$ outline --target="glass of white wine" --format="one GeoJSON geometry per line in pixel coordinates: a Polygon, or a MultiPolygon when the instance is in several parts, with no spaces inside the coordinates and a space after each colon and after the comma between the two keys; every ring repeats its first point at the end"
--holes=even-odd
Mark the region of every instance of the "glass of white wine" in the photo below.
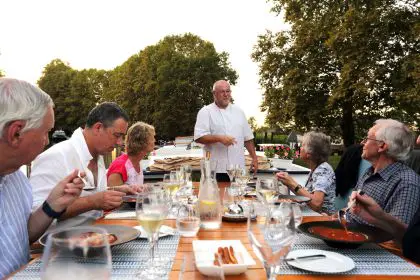
{"type": "Polygon", "coordinates": [[[273,179],[267,179],[257,178],[256,187],[256,194],[259,200],[264,204],[270,204],[274,202],[277,199],[278,195],[278,188],[275,180],[273,179]]]}
{"type": "Polygon", "coordinates": [[[156,246],[159,234],[159,229],[167,216],[171,205],[170,197],[165,189],[150,187],[149,185],[142,194],[137,197],[136,208],[136,216],[139,223],[147,234],[147,236],[150,246],[150,253],[147,268],[139,273],[138,277],[142,279],[160,279],[163,275],[164,271],[157,266],[159,265],[155,262],[156,246]]]}
{"type": "Polygon", "coordinates": [[[41,273],[41,279],[47,280],[52,279],[78,279],[82,280],[89,279],[111,279],[111,273],[112,269],[110,248],[107,231],[104,229],[97,227],[80,226],[66,229],[57,230],[49,234],[47,238],[46,245],[42,258],[41,273]]]}

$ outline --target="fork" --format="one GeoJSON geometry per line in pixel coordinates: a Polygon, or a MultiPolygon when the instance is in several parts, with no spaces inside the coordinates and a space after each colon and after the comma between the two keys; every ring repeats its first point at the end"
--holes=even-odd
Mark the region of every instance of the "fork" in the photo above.
{"type": "Polygon", "coordinates": [[[81,179],[85,186],[84,186],[83,190],[91,190],[95,189],[95,186],[92,186],[86,179],[81,176],[81,173],[79,169],[78,173],[78,177],[81,179]]]}

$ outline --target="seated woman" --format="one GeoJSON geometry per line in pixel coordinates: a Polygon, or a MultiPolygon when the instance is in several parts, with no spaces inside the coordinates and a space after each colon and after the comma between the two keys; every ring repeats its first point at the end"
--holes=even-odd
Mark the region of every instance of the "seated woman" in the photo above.
{"type": "Polygon", "coordinates": [[[154,127],[143,122],[137,122],[128,129],[126,143],[126,148],[127,154],[124,153],[114,160],[109,167],[107,174],[107,180],[108,186],[117,186],[125,184],[132,185],[142,185],[144,181],[143,172],[141,165],[141,160],[150,152],[154,150],[155,136],[155,131],[154,127]]]}
{"type": "Polygon", "coordinates": [[[308,164],[311,171],[304,188],[300,185],[286,172],[280,172],[276,174],[278,179],[297,195],[304,196],[309,198],[312,200],[307,204],[313,210],[321,213],[332,214],[336,211],[334,206],[336,185],[335,184],[335,176],[333,168],[327,163],[331,148],[330,137],[320,132],[308,132],[303,137],[303,139],[300,153],[300,157],[308,164]]]}

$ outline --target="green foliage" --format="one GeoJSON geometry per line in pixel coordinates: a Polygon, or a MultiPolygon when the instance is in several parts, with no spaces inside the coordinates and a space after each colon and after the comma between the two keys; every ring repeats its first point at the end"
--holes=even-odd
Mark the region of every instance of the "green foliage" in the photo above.
{"type": "Polygon", "coordinates": [[[238,74],[229,66],[227,53],[217,53],[212,43],[203,40],[192,34],[186,34],[181,36],[167,36],[155,45],[146,47],[145,49],[134,55],[111,73],[109,87],[105,93],[104,98],[118,102],[129,112],[132,120],[142,120],[155,126],[157,133],[161,139],[172,139],[180,135],[192,135],[197,113],[203,106],[214,101],[211,92],[213,83],[220,79],[227,79],[234,85],[238,74]]]}
{"type": "MultiPolygon", "coordinates": [[[[333,155],[329,156],[328,162],[332,167],[335,170],[340,160],[341,156],[339,155],[333,155]]],[[[294,159],[293,163],[301,166],[309,168],[308,164],[305,163],[302,159],[298,158],[297,158],[295,159],[294,159]]]]}
{"type": "Polygon", "coordinates": [[[418,2],[410,0],[402,1],[391,0],[335,1],[330,0],[314,1],[270,0],[274,5],[273,11],[277,13],[284,12],[285,20],[291,24],[291,30],[278,33],[269,32],[260,36],[252,57],[260,66],[260,83],[264,89],[264,100],[261,108],[268,112],[266,121],[269,125],[306,132],[314,127],[322,129],[332,136],[341,135],[346,146],[354,142],[355,138],[360,138],[375,119],[391,117],[412,125],[418,125],[420,117],[419,71],[420,59],[420,11],[418,2]]]}
{"type": "Polygon", "coordinates": [[[91,69],[78,71],[71,68],[69,65],[58,59],[55,59],[46,66],[41,77],[38,81],[39,87],[49,94],[52,98],[55,104],[55,127],[58,129],[63,129],[70,133],[76,128],[85,124],[86,118],[90,110],[100,101],[103,94],[103,89],[107,86],[108,78],[108,73],[103,70],[91,69]]]}

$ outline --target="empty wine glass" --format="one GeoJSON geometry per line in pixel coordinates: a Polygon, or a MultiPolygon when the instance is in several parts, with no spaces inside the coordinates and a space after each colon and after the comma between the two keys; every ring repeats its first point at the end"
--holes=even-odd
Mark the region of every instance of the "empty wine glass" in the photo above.
{"type": "Polygon", "coordinates": [[[293,211],[294,223],[296,228],[301,224],[302,220],[302,212],[301,207],[298,203],[294,202],[283,202],[279,204],[279,208],[282,212],[283,211],[285,222],[288,223],[291,216],[290,209],[294,210],[293,211]]]}
{"type": "MultiPolygon", "coordinates": [[[[281,208],[275,205],[268,207],[266,205],[266,215],[258,215],[255,221],[253,221],[251,215],[248,215],[247,230],[249,240],[255,253],[262,262],[266,271],[267,279],[271,280],[276,279],[274,272],[275,270],[281,263],[290,250],[294,242],[296,234],[296,231],[294,223],[293,212],[290,205],[289,212],[292,218],[285,219],[285,208],[281,208]]],[[[250,208],[255,207],[254,203],[250,203],[250,208]]],[[[250,213],[254,211],[251,208],[250,213]]]]}
{"type": "Polygon", "coordinates": [[[47,280],[52,279],[60,279],[64,280],[71,279],[111,279],[111,273],[112,269],[111,262],[111,254],[107,231],[104,229],[96,227],[81,226],[54,231],[47,236],[46,246],[42,257],[41,274],[41,279],[47,280]]]}
{"type": "Polygon", "coordinates": [[[136,208],[136,216],[139,223],[147,234],[147,236],[150,246],[150,253],[147,268],[139,273],[139,278],[144,279],[160,279],[164,273],[155,262],[155,250],[160,228],[168,213],[171,206],[170,197],[167,191],[159,188],[153,188],[149,186],[142,194],[137,197],[136,208]]]}
{"type": "Polygon", "coordinates": [[[278,188],[276,183],[274,179],[267,179],[257,178],[256,187],[256,194],[258,198],[262,203],[266,204],[270,204],[274,202],[277,198],[278,194],[278,188]]]}

